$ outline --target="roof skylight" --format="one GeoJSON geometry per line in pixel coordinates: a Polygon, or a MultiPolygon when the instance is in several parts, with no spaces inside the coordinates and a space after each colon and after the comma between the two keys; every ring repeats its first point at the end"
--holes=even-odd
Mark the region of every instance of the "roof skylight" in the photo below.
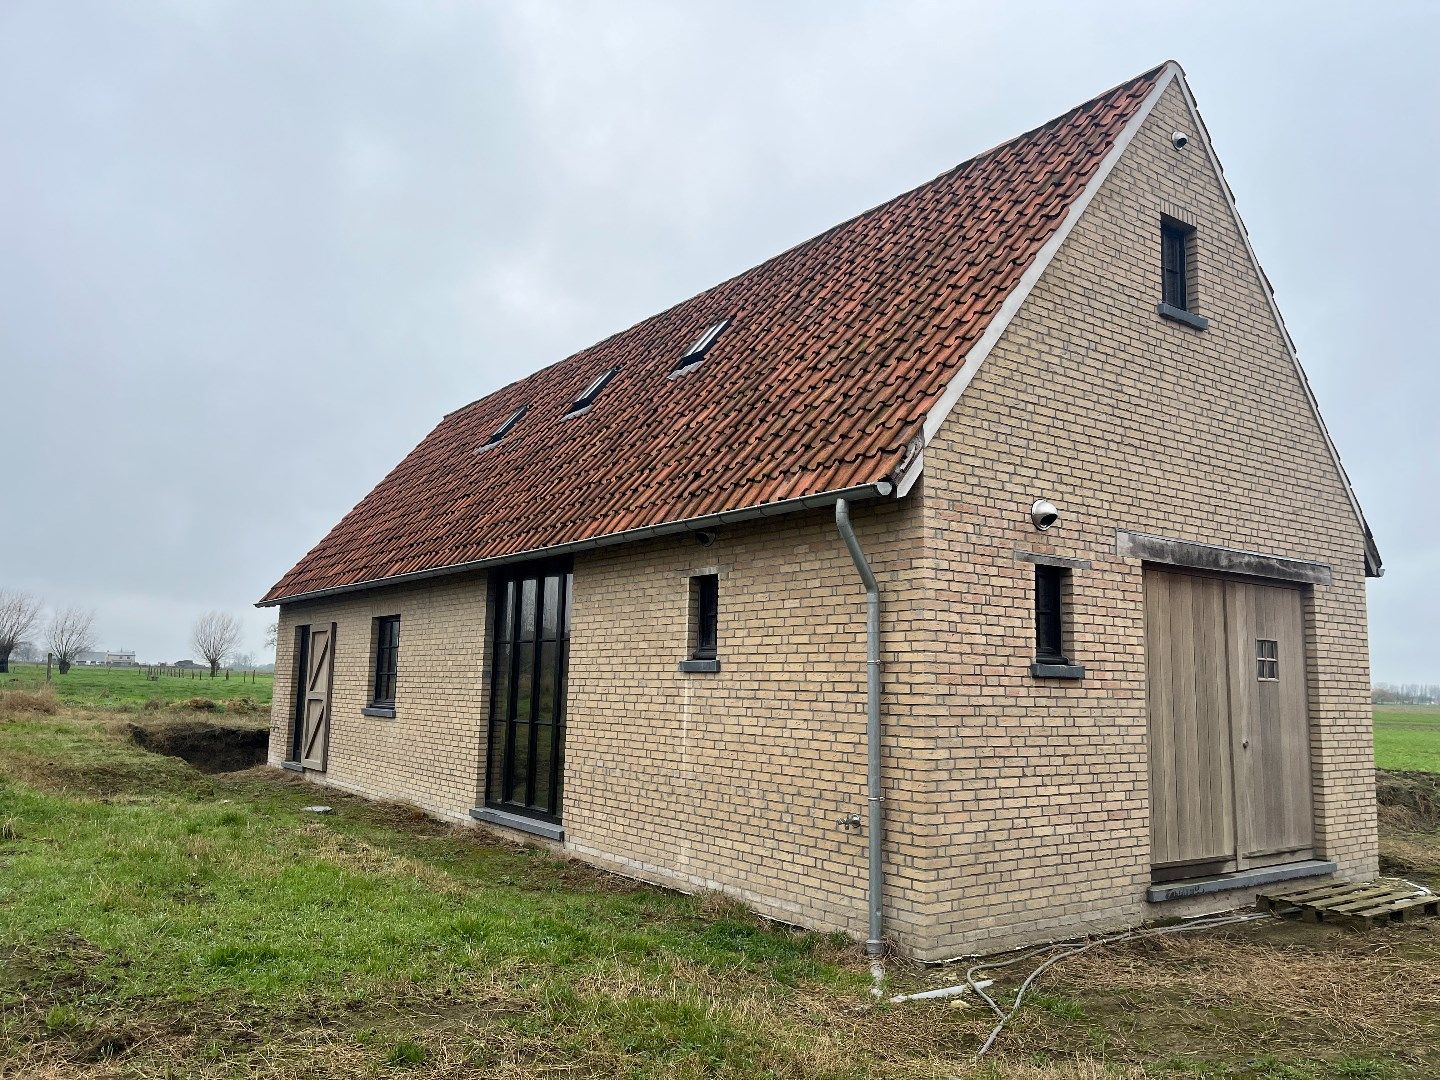
{"type": "Polygon", "coordinates": [[[496,431],[491,435],[477,448],[477,452],[490,448],[500,442],[525,414],[527,407],[521,406],[508,416],[496,431]]]}
{"type": "Polygon", "coordinates": [[[700,363],[721,334],[730,324],[732,320],[725,318],[715,323],[706,330],[682,356],[672,370],[672,374],[678,372],[686,370],[700,363]]]}
{"type": "Polygon", "coordinates": [[[572,416],[589,409],[601,392],[617,373],[618,368],[611,368],[602,374],[574,401],[565,415],[572,416]]]}

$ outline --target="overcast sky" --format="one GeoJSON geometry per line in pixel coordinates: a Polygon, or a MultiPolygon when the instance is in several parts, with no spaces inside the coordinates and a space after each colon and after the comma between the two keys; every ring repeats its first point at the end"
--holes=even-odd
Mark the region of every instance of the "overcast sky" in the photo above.
{"type": "Polygon", "coordinates": [[[249,606],[447,412],[878,203],[1168,57],[1182,62],[1388,567],[1369,592],[1376,678],[1440,681],[1440,564],[1435,306],[1440,295],[1440,123],[1432,51],[1440,5],[1224,4],[643,3],[187,2],[0,0],[0,421],[8,454],[0,474],[0,584],[96,607],[101,646],[169,660],[187,655],[190,622],[210,607],[241,614],[254,652],[272,615],[249,606]]]}

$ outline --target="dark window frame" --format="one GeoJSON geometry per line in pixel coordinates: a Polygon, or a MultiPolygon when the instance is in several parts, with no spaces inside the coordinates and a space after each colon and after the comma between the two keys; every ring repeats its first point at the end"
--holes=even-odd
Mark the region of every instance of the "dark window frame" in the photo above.
{"type": "Polygon", "coordinates": [[[304,725],[304,717],[309,660],[310,634],[311,628],[308,623],[295,627],[294,677],[291,727],[288,752],[286,760],[297,764],[301,760],[304,725]]]}
{"type": "Polygon", "coordinates": [[[1193,292],[1191,281],[1195,227],[1172,218],[1162,217],[1161,222],[1161,281],[1162,303],[1174,310],[1193,313],[1193,292]]]}
{"type": "Polygon", "coordinates": [[[520,565],[494,573],[490,582],[489,617],[490,676],[483,805],[492,810],[559,824],[563,816],[564,742],[569,650],[574,588],[573,561],[562,559],[520,565]],[[548,746],[541,750],[541,728],[548,728],[548,746]],[[548,605],[554,583],[553,607],[548,605]]]}
{"type": "Polygon", "coordinates": [[[574,400],[564,416],[568,418],[584,412],[591,407],[618,372],[618,367],[612,367],[603,373],[592,382],[583,393],[574,400]]]}
{"type": "Polygon", "coordinates": [[[1049,565],[1035,565],[1034,607],[1035,627],[1035,662],[1044,665],[1068,665],[1070,661],[1065,649],[1066,614],[1065,610],[1066,586],[1071,576],[1068,568],[1049,565]]]}
{"type": "Polygon", "coordinates": [[[690,579],[690,660],[713,661],[718,659],[719,573],[693,574],[690,579]]]}
{"type": "Polygon", "coordinates": [[[377,616],[373,621],[373,643],[371,694],[370,705],[379,708],[394,708],[398,681],[398,657],[401,615],[377,616]]]}
{"type": "Polygon", "coordinates": [[[705,330],[677,361],[672,370],[671,375],[687,371],[703,362],[718,340],[733,322],[730,318],[723,318],[707,326],[705,330]]]}
{"type": "Polygon", "coordinates": [[[528,406],[521,406],[510,414],[500,426],[477,448],[476,453],[486,450],[500,443],[523,417],[527,411],[528,406]]]}

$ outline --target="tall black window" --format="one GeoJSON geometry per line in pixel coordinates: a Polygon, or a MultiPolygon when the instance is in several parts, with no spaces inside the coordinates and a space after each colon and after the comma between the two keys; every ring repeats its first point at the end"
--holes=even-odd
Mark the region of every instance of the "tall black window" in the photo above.
{"type": "Polygon", "coordinates": [[[1038,565],[1036,569],[1035,603],[1036,661],[1045,664],[1068,664],[1064,651],[1064,588],[1068,571],[1061,567],[1038,565]]]}
{"type": "Polygon", "coordinates": [[[1162,220],[1161,232],[1162,240],[1162,299],[1165,305],[1187,312],[1190,306],[1189,287],[1189,255],[1193,228],[1167,218],[1162,220]]]}
{"type": "Polygon", "coordinates": [[[379,617],[375,621],[375,654],[372,703],[378,706],[393,706],[395,701],[400,621],[400,616],[379,617]]]}
{"type": "Polygon", "coordinates": [[[691,658],[698,660],[713,660],[717,659],[718,635],[718,575],[708,574],[691,577],[692,645],[691,658]]]}
{"type": "Polygon", "coordinates": [[[490,723],[487,756],[486,804],[496,809],[556,821],[560,820],[563,776],[563,744],[573,581],[573,574],[568,563],[524,567],[494,576],[490,723]]]}

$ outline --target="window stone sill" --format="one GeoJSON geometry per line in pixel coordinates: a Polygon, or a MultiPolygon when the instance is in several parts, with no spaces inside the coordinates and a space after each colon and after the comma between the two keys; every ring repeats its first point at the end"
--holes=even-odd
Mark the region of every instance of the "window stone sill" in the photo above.
{"type": "Polygon", "coordinates": [[[721,669],[719,660],[705,660],[691,659],[682,661],[678,665],[678,671],[685,673],[718,673],[721,669]]]}
{"type": "Polygon", "coordinates": [[[396,709],[392,706],[369,705],[361,709],[363,715],[367,716],[393,719],[396,715],[396,709]]]}
{"type": "Polygon", "coordinates": [[[1151,885],[1147,891],[1147,900],[1152,903],[1210,893],[1255,887],[1294,879],[1335,874],[1338,868],[1334,861],[1307,860],[1300,862],[1259,868],[1204,878],[1151,885]]]}
{"type": "Polygon", "coordinates": [[[477,807],[470,810],[470,816],[478,821],[507,828],[556,841],[563,841],[565,837],[563,826],[558,823],[507,812],[489,807],[477,807]]]}
{"type": "Polygon", "coordinates": [[[286,770],[303,773],[305,771],[303,765],[297,761],[283,761],[280,766],[286,770]]]}
{"type": "Polygon", "coordinates": [[[1085,670],[1082,664],[1062,664],[1040,663],[1031,664],[1030,672],[1033,677],[1040,678],[1067,679],[1083,679],[1085,675],[1085,670]]]}
{"type": "Polygon", "coordinates": [[[1209,327],[1208,320],[1187,310],[1177,308],[1163,302],[1157,305],[1157,311],[1160,315],[1198,330],[1205,330],[1209,327]]]}

